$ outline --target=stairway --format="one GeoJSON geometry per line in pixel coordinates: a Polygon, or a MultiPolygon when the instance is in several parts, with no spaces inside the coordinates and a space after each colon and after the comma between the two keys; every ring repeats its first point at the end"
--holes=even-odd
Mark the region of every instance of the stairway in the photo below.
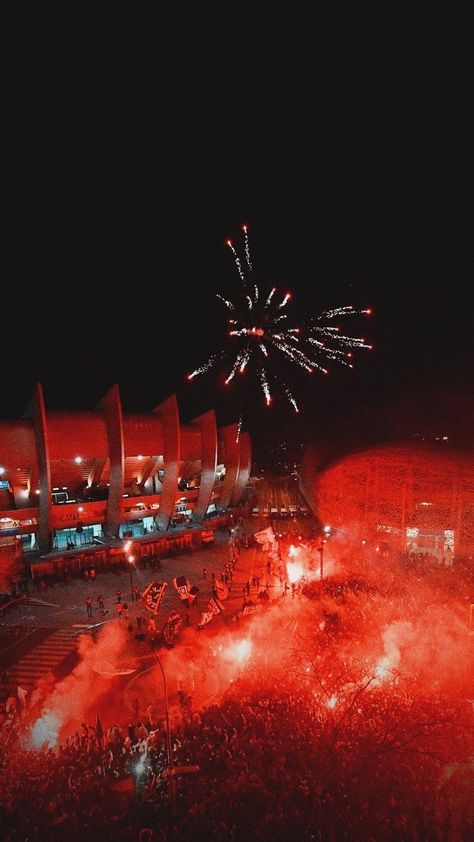
{"type": "Polygon", "coordinates": [[[15,696],[18,684],[29,692],[35,688],[39,680],[49,673],[55,673],[66,658],[76,651],[78,641],[80,634],[92,634],[97,630],[97,626],[79,624],[63,629],[59,629],[31,650],[16,663],[9,668],[9,689],[15,696]]]}

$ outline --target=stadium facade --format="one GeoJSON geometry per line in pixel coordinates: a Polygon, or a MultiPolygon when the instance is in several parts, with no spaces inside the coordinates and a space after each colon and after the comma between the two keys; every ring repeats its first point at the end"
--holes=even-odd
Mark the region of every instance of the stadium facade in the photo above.
{"type": "Polygon", "coordinates": [[[45,406],[42,387],[37,384],[24,417],[13,421],[0,421],[0,544],[4,546],[13,540],[27,553],[34,550],[44,554],[95,544],[113,545],[122,539],[168,534],[189,526],[211,523],[212,517],[224,514],[241,501],[250,474],[251,448],[249,436],[244,432],[239,435],[235,424],[218,428],[214,411],[208,411],[185,426],[180,423],[177,400],[174,394],[148,414],[123,413],[118,386],[113,386],[93,412],[48,411],[45,406]]]}
{"type": "Polygon", "coordinates": [[[389,548],[404,552],[431,553],[447,564],[453,557],[468,557],[474,555],[474,456],[439,446],[407,445],[394,446],[388,445],[375,447],[335,459],[323,469],[312,470],[312,502],[321,522],[342,530],[347,529],[389,548]]]}

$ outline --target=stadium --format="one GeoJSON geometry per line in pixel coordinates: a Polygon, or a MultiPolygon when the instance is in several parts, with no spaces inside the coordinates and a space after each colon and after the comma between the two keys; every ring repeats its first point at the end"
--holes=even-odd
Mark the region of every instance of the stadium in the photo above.
{"type": "Polygon", "coordinates": [[[251,448],[247,432],[239,435],[236,423],[218,428],[214,411],[210,410],[186,425],[181,424],[176,397],[172,395],[148,414],[123,413],[118,386],[113,386],[95,410],[89,412],[53,411],[46,410],[42,387],[38,383],[23,418],[0,422],[0,550],[3,556],[7,554],[42,557],[78,549],[101,553],[129,538],[152,547],[167,537],[195,527],[210,525],[229,516],[232,509],[240,503],[250,474],[251,448]]]}

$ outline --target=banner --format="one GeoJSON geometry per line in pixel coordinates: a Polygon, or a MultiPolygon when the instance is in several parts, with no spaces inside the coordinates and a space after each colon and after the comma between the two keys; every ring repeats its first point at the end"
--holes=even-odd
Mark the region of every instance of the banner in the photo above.
{"type": "Polygon", "coordinates": [[[229,590],[227,584],[224,582],[216,580],[213,587],[216,593],[217,598],[220,600],[226,600],[229,595],[229,590]]]}
{"type": "Polygon", "coordinates": [[[191,586],[189,580],[184,576],[180,576],[173,579],[173,584],[181,600],[185,600],[189,599],[189,594],[191,586]]]}
{"type": "Polygon", "coordinates": [[[190,605],[194,599],[196,599],[199,592],[199,588],[195,585],[194,585],[190,588],[189,593],[189,597],[190,605]]]}
{"type": "Polygon", "coordinates": [[[255,533],[254,537],[259,544],[264,544],[268,543],[272,545],[275,540],[275,535],[271,526],[269,526],[265,529],[255,533]]]}
{"type": "Polygon", "coordinates": [[[224,607],[221,603],[218,598],[210,598],[208,605],[208,611],[214,614],[218,614],[224,611],[224,607]]]}
{"type": "Polygon", "coordinates": [[[154,580],[145,590],[142,596],[141,600],[145,608],[155,614],[157,613],[161,602],[164,596],[165,590],[167,586],[166,582],[161,583],[154,580]]]}
{"type": "Polygon", "coordinates": [[[224,607],[217,598],[211,598],[208,604],[208,610],[202,613],[200,621],[198,625],[198,629],[200,629],[211,620],[215,616],[224,611],[224,607]]]}
{"type": "Polygon", "coordinates": [[[212,620],[213,616],[215,616],[213,613],[209,612],[202,612],[200,621],[198,625],[198,629],[200,629],[206,624],[212,620]]]}
{"type": "Polygon", "coordinates": [[[180,614],[176,611],[172,611],[169,616],[162,630],[163,640],[169,645],[173,645],[175,639],[182,624],[182,619],[180,614]]]}

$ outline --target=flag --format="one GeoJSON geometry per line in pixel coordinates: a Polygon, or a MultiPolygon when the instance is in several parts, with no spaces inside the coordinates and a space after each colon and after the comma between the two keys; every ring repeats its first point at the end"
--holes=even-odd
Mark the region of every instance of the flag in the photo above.
{"type": "Polygon", "coordinates": [[[172,645],[182,624],[182,619],[180,614],[176,611],[172,611],[169,616],[163,628],[162,634],[164,640],[168,645],[172,645]]]}
{"type": "Polygon", "coordinates": [[[189,594],[189,598],[191,603],[196,598],[199,592],[199,588],[197,586],[193,585],[190,589],[189,594]]]}
{"type": "Polygon", "coordinates": [[[189,598],[190,584],[189,580],[184,576],[180,576],[173,579],[173,584],[181,600],[185,600],[189,598]]]}
{"type": "Polygon", "coordinates": [[[271,526],[268,526],[267,528],[259,531],[254,534],[254,538],[256,539],[259,544],[273,543],[275,540],[275,535],[271,526]]]}
{"type": "Polygon", "coordinates": [[[215,591],[217,596],[219,600],[226,600],[229,594],[229,590],[227,584],[216,579],[214,586],[215,591]]]}
{"type": "Polygon", "coordinates": [[[141,600],[145,608],[153,613],[157,614],[161,601],[162,601],[167,584],[166,582],[161,583],[154,580],[145,590],[142,596],[141,600]]]}
{"type": "Polygon", "coordinates": [[[202,613],[198,628],[202,628],[206,624],[215,616],[224,611],[224,607],[217,598],[210,598],[208,605],[208,610],[202,613]]]}
{"type": "Polygon", "coordinates": [[[99,742],[103,742],[102,741],[104,734],[102,725],[100,720],[98,714],[96,714],[96,722],[95,729],[97,738],[99,742]]]}
{"type": "Polygon", "coordinates": [[[202,612],[200,621],[197,628],[201,628],[211,620],[215,614],[210,612],[202,612]]]}
{"type": "Polygon", "coordinates": [[[208,605],[208,610],[211,614],[216,615],[224,611],[224,607],[221,603],[217,598],[210,598],[208,605]]]}

